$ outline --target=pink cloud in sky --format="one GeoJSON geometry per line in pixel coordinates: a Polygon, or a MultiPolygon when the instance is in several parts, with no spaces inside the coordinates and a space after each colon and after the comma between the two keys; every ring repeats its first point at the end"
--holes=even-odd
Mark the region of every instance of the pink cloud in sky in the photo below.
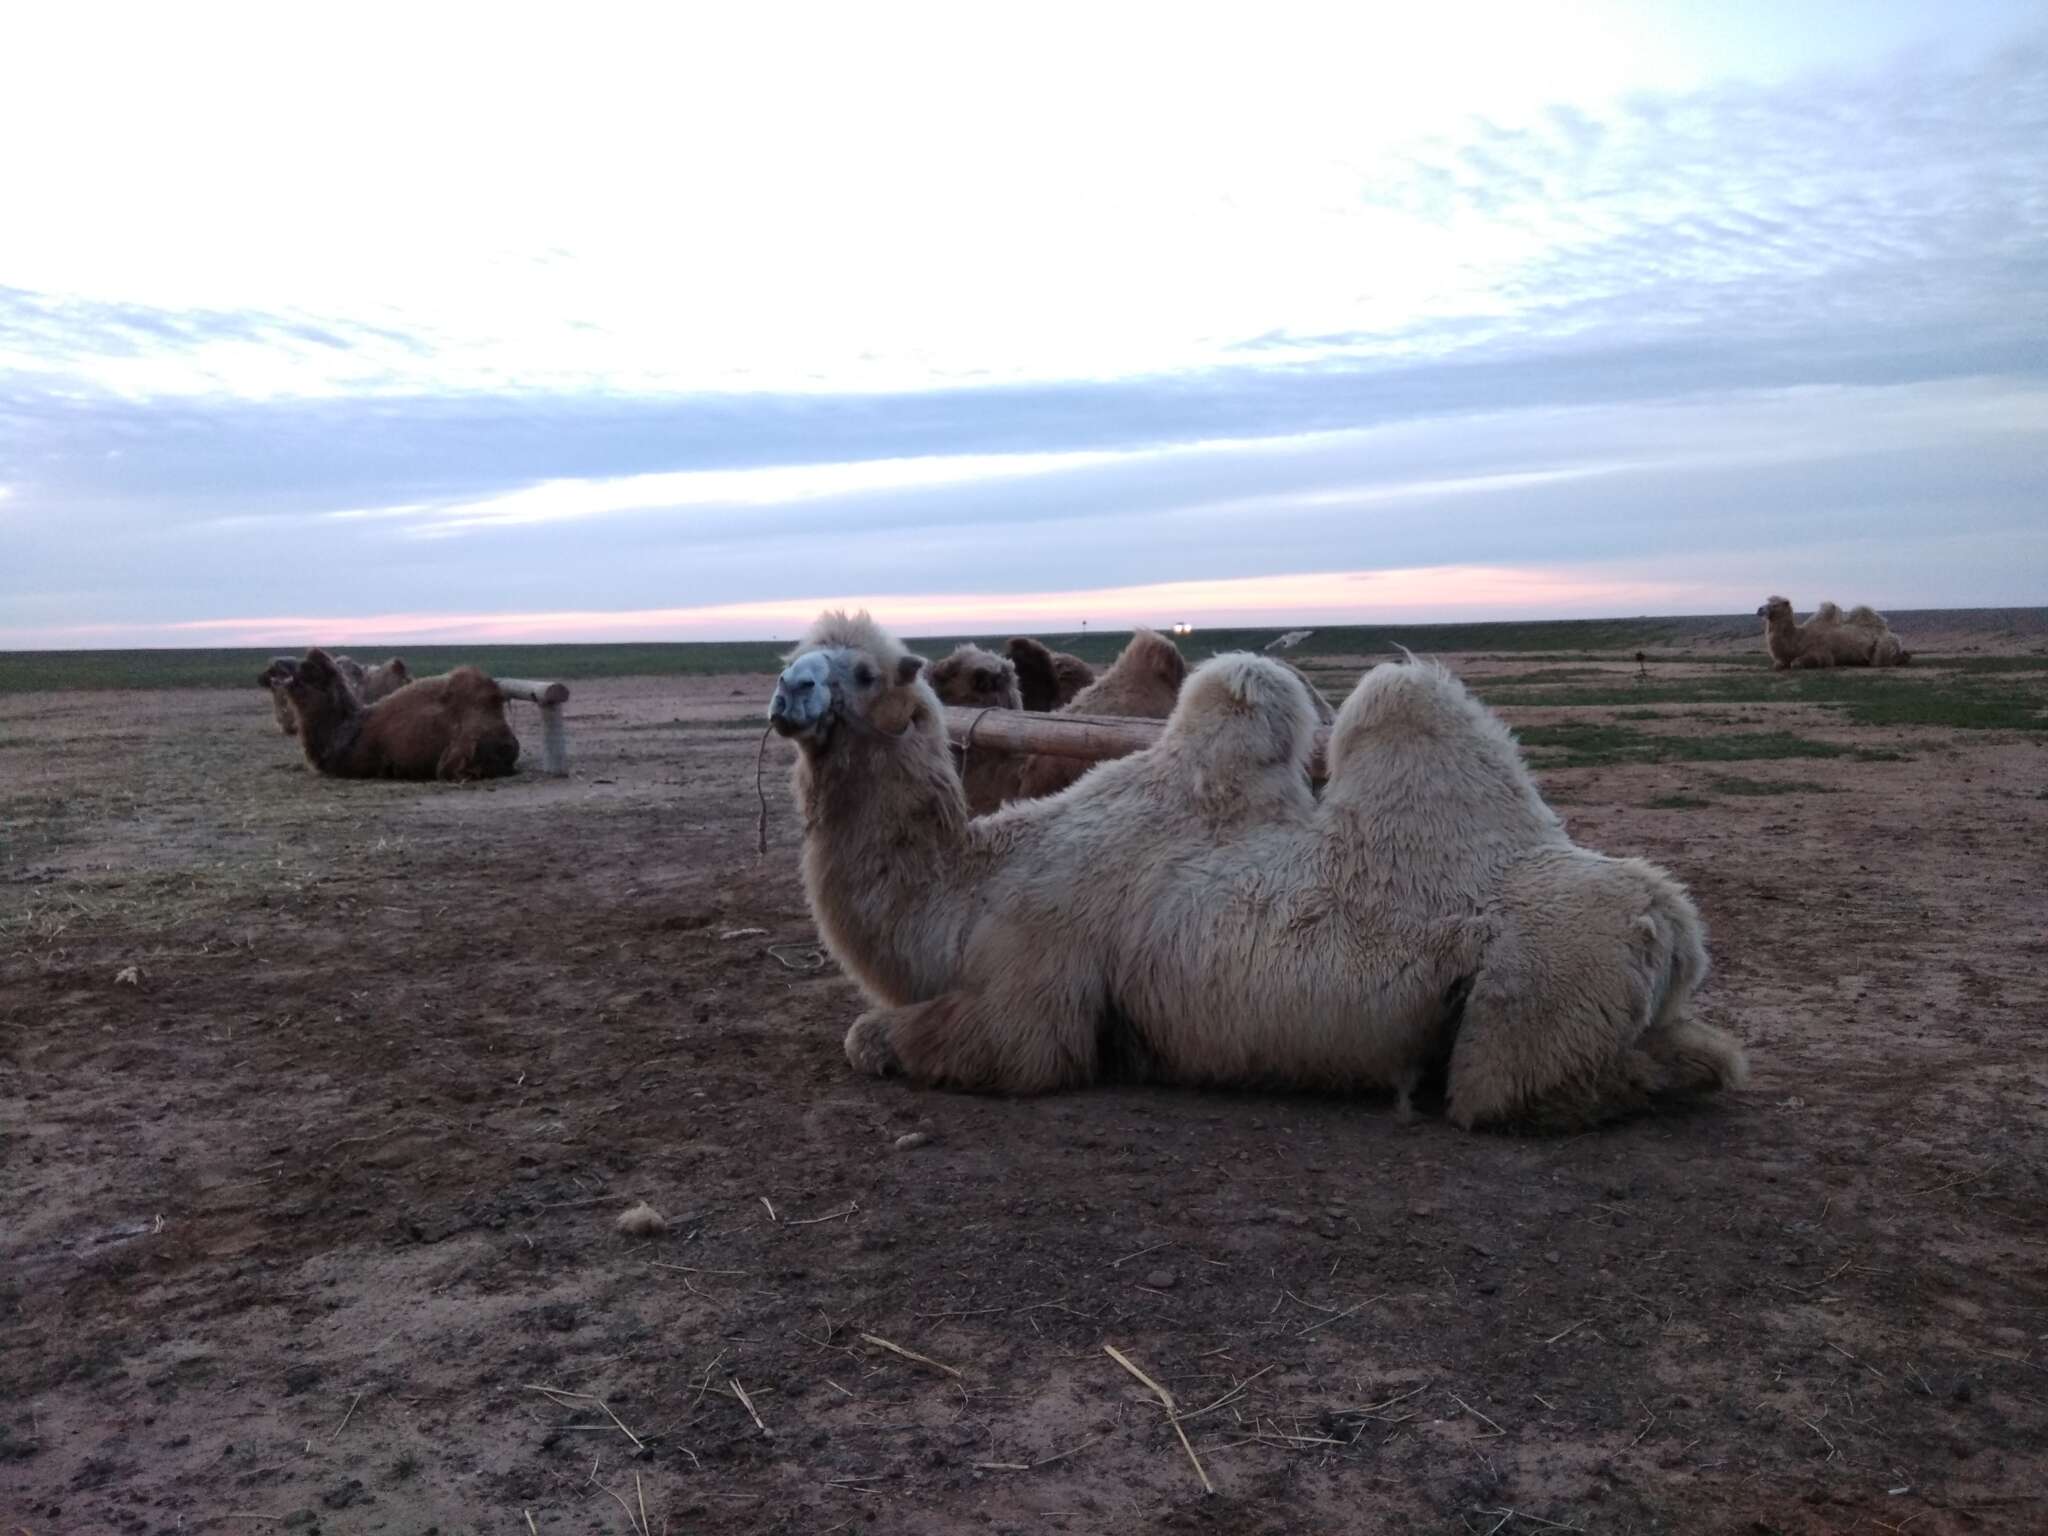
{"type": "Polygon", "coordinates": [[[1729,611],[1744,606],[1741,597],[1693,583],[1648,580],[1592,568],[1443,566],[1397,570],[1334,572],[1187,581],[1027,594],[913,594],[859,593],[657,609],[495,613],[410,613],[198,619],[150,624],[97,624],[44,629],[0,629],[0,648],[272,646],[295,649],[322,640],[390,643],[666,641],[765,638],[793,635],[824,607],[866,608],[902,634],[980,632],[1007,629],[1076,630],[1085,621],[1098,631],[1183,622],[1200,627],[1583,617],[1622,614],[1729,611]]]}

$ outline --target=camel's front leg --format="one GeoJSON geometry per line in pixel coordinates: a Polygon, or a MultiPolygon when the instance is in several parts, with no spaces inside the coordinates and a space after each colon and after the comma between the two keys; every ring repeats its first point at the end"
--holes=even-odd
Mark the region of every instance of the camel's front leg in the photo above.
{"type": "Polygon", "coordinates": [[[1037,1093],[1087,1081],[1093,1059],[1078,1048],[1085,1031],[1078,1020],[1051,1021],[1040,1011],[999,1004],[981,994],[957,991],[918,1004],[874,1009],[858,1017],[846,1037],[845,1052],[855,1069],[877,1075],[901,1074],[918,1083],[980,1092],[1037,1093]]]}
{"type": "Polygon", "coordinates": [[[476,777],[473,760],[472,743],[465,737],[458,737],[446,747],[437,761],[436,772],[437,779],[450,782],[459,782],[476,777]]]}

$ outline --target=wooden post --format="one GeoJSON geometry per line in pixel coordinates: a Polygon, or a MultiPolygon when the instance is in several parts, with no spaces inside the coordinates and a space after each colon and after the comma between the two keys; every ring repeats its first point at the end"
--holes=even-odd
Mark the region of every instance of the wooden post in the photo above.
{"type": "Polygon", "coordinates": [[[500,678],[494,680],[508,697],[532,702],[539,708],[542,726],[542,772],[552,776],[566,776],[569,767],[565,728],[561,707],[569,699],[570,691],[565,683],[500,678]]]}
{"type": "MultiPolygon", "coordinates": [[[[1051,756],[1096,761],[1117,758],[1147,748],[1159,739],[1165,722],[1122,717],[1091,716],[952,706],[944,709],[948,734],[952,744],[982,751],[1051,756]]],[[[1316,731],[1310,766],[1311,777],[1318,782],[1324,779],[1328,729],[1316,731]]]]}

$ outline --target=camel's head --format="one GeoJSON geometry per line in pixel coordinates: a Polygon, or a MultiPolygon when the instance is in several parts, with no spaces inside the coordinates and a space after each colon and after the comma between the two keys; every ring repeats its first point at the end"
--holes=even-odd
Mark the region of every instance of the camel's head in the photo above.
{"type": "Polygon", "coordinates": [[[404,659],[393,656],[383,663],[370,666],[364,672],[359,684],[359,690],[365,702],[376,702],[409,684],[413,680],[404,659]]]}
{"type": "Polygon", "coordinates": [[[1770,622],[1780,619],[1790,619],[1792,615],[1791,605],[1788,599],[1782,596],[1772,595],[1756,610],[1757,615],[1770,622]]]}
{"type": "Polygon", "coordinates": [[[326,707],[347,711],[355,706],[356,695],[349,681],[334,659],[321,648],[315,647],[300,661],[294,664],[290,673],[284,680],[285,693],[301,711],[326,707]]]}
{"type": "Polygon", "coordinates": [[[273,690],[290,680],[295,673],[299,664],[294,657],[278,657],[273,659],[258,677],[258,686],[273,690]]]}
{"type": "Polygon", "coordinates": [[[963,644],[927,669],[927,679],[943,704],[965,707],[1023,709],[1017,669],[1012,661],[972,644],[963,644]]]}
{"type": "Polygon", "coordinates": [[[854,615],[830,611],[822,616],[793,650],[768,707],[771,727],[813,752],[826,751],[841,728],[896,736],[908,729],[931,692],[920,683],[926,660],[908,651],[864,612],[854,615]]]}

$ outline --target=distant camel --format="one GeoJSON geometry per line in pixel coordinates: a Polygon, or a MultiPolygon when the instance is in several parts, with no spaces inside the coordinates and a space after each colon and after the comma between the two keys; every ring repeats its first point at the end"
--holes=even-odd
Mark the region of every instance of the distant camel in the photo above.
{"type": "Polygon", "coordinates": [[[307,762],[320,773],[346,778],[469,779],[501,776],[515,771],[520,746],[506,718],[504,694],[495,681],[474,667],[460,667],[445,675],[411,682],[377,703],[363,704],[332,657],[317,646],[291,668],[281,684],[297,717],[298,734],[307,762]]]}
{"type": "Polygon", "coordinates": [[[1756,611],[1765,621],[1766,646],[1777,670],[1854,666],[1905,666],[1911,659],[1883,617],[1867,605],[1856,605],[1845,616],[1834,602],[1823,602],[1804,626],[1795,622],[1789,599],[1773,595],[1756,611]]]}

